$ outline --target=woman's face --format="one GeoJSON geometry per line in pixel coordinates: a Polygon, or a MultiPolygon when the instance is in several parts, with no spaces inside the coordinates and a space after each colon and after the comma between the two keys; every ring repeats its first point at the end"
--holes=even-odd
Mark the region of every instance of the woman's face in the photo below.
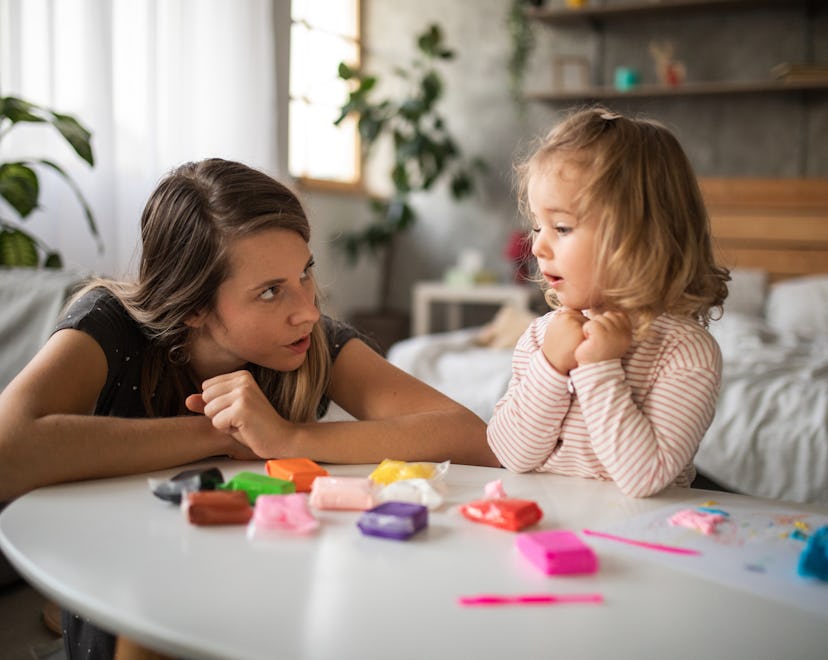
{"type": "Polygon", "coordinates": [[[533,225],[533,236],[532,253],[536,257],[540,273],[553,291],[561,305],[578,310],[600,307],[602,298],[596,279],[596,219],[590,215],[580,217],[577,213],[577,196],[581,189],[582,172],[579,167],[565,160],[553,157],[549,162],[536,164],[528,183],[528,199],[533,225]]]}
{"type": "Polygon", "coordinates": [[[313,264],[309,246],[298,233],[283,229],[271,229],[234,240],[229,247],[230,276],[218,287],[215,310],[200,314],[191,321],[191,363],[197,375],[203,379],[240,369],[251,363],[282,372],[296,370],[304,362],[310,343],[310,332],[321,316],[315,302],[315,285],[310,271],[313,264]]]}

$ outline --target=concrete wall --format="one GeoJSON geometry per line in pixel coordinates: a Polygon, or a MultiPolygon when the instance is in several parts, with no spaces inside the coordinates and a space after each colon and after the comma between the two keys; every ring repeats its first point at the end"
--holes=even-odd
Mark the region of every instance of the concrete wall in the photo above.
{"type": "MultiPolygon", "coordinates": [[[[439,22],[458,57],[443,68],[447,89],[444,110],[465,154],[482,156],[491,166],[475,199],[456,205],[444,189],[415,200],[422,220],[403,240],[391,287],[395,305],[400,311],[409,309],[411,285],[418,280],[440,278],[463,248],[477,248],[486,255],[488,267],[507,280],[510,268],[501,255],[508,234],[520,224],[512,191],[511,165],[535,137],[547,131],[568,108],[566,104],[530,103],[522,114],[510,96],[506,64],[511,48],[506,18],[512,0],[363,0],[366,68],[387,78],[391,66],[406,63],[412,55],[414,36],[432,22],[439,22]]],[[[592,58],[603,49],[604,61],[593,68],[594,82],[611,81],[614,67],[621,64],[639,68],[644,82],[655,82],[655,71],[647,47],[651,39],[671,39],[675,44],[677,57],[686,63],[689,80],[749,80],[766,78],[770,67],[779,62],[828,61],[828,9],[824,4],[809,17],[806,4],[781,2],[779,8],[736,10],[609,22],[602,32],[584,25],[570,30],[536,24],[537,47],[526,80],[527,90],[543,90],[551,87],[553,58],[558,55],[582,55],[592,58]]],[[[638,113],[659,119],[673,128],[701,176],[828,176],[828,91],[803,94],[658,98],[609,103],[610,107],[626,113],[638,113]]],[[[358,226],[365,218],[365,205],[360,198],[312,193],[305,195],[315,228],[314,248],[320,258],[320,276],[328,294],[330,309],[342,316],[376,303],[376,270],[370,262],[352,270],[330,249],[329,238],[338,228],[358,226]]]]}

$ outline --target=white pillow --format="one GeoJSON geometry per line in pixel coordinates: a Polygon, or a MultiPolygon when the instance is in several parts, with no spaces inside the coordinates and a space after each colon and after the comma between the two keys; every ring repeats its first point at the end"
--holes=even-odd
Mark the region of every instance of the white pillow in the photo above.
{"type": "Polygon", "coordinates": [[[770,288],[765,312],[768,325],[778,333],[790,333],[809,338],[828,335],[828,275],[820,275],[792,279],[774,283],[770,288]]]}
{"type": "Polygon", "coordinates": [[[759,269],[745,269],[735,268],[730,271],[731,279],[728,283],[728,295],[723,306],[724,312],[733,312],[744,315],[761,317],[763,315],[767,290],[767,272],[759,269]]]}

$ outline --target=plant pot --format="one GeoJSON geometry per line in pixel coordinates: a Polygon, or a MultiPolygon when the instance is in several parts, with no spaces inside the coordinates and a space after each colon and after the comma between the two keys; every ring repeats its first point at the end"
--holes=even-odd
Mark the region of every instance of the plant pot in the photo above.
{"type": "Polygon", "coordinates": [[[410,316],[406,313],[391,311],[386,312],[366,310],[355,311],[348,320],[357,330],[364,334],[367,342],[380,353],[385,356],[390,348],[394,343],[410,336],[410,316]]]}

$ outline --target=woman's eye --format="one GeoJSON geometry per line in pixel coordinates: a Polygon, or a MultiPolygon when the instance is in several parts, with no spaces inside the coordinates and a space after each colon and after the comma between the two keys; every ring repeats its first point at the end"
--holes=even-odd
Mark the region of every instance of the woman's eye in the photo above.
{"type": "Polygon", "coordinates": [[[307,266],[303,272],[302,279],[307,281],[312,279],[312,270],[315,264],[312,260],[307,266]]]}
{"type": "Polygon", "coordinates": [[[278,291],[277,287],[269,287],[263,291],[260,295],[260,299],[265,300],[271,300],[275,298],[278,291]]]}

